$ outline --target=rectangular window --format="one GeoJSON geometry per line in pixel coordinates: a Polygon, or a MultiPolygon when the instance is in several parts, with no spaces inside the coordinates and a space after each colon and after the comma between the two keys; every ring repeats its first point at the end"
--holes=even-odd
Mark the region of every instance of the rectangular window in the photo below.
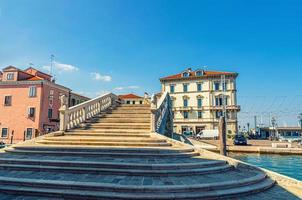
{"type": "Polygon", "coordinates": [[[27,128],[26,131],[26,135],[25,136],[27,140],[32,138],[33,130],[32,128],[27,128]]]}
{"type": "Polygon", "coordinates": [[[202,84],[201,83],[197,83],[197,91],[202,91],[202,84]]]}
{"type": "Polygon", "coordinates": [[[14,80],[14,73],[8,73],[7,76],[7,80],[14,80]]]}
{"type": "Polygon", "coordinates": [[[198,106],[197,104],[198,108],[200,108],[202,107],[202,100],[203,99],[199,98],[197,100],[198,106]]]}
{"type": "Polygon", "coordinates": [[[228,89],[228,85],[227,82],[226,82],[222,84],[222,89],[223,91],[228,89]]]}
{"type": "Polygon", "coordinates": [[[217,82],[215,83],[214,84],[214,90],[216,91],[220,90],[220,84],[221,83],[217,82]]]}
{"type": "Polygon", "coordinates": [[[184,119],[188,119],[188,112],[186,111],[183,112],[184,119]]]}
{"type": "Polygon", "coordinates": [[[130,104],[130,101],[126,101],[126,104],[130,104]]]}
{"type": "Polygon", "coordinates": [[[183,101],[183,105],[184,107],[188,107],[188,99],[184,99],[183,101]]]}
{"type": "Polygon", "coordinates": [[[35,117],[35,108],[34,107],[30,107],[28,110],[28,117],[32,118],[35,117]]]}
{"type": "Polygon", "coordinates": [[[202,117],[202,111],[198,111],[198,119],[201,119],[202,117]]]}
{"type": "Polygon", "coordinates": [[[134,101],[132,101],[132,104],[136,104],[136,102],[134,101]]]}
{"type": "Polygon", "coordinates": [[[188,84],[183,84],[183,92],[188,92],[188,84]]]}
{"type": "Polygon", "coordinates": [[[53,111],[50,107],[48,110],[48,118],[51,119],[53,114],[53,111]]]}
{"type": "Polygon", "coordinates": [[[36,86],[30,86],[29,89],[29,97],[36,97],[36,86]]]}
{"type": "Polygon", "coordinates": [[[3,138],[7,138],[8,136],[8,128],[2,128],[1,137],[3,138]]]}
{"type": "Polygon", "coordinates": [[[5,96],[4,102],[4,106],[11,106],[12,104],[12,96],[5,96]]]}
{"type": "Polygon", "coordinates": [[[216,111],[216,117],[217,119],[221,117],[222,115],[223,117],[223,112],[221,111],[216,111]]]}
{"type": "Polygon", "coordinates": [[[141,104],[143,104],[143,101],[138,102],[141,104]]]}
{"type": "Polygon", "coordinates": [[[175,86],[174,85],[170,85],[170,93],[174,93],[175,91],[175,86]]]}

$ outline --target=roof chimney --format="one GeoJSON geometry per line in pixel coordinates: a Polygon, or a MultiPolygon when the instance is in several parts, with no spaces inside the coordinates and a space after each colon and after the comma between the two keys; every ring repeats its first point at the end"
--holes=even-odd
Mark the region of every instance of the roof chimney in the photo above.
{"type": "Polygon", "coordinates": [[[192,68],[190,68],[186,69],[190,72],[192,71],[192,68]]]}

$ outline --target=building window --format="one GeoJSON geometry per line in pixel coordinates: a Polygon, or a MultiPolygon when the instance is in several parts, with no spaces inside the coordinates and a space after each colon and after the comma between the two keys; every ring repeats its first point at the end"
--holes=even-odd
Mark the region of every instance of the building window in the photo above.
{"type": "Polygon", "coordinates": [[[184,77],[189,77],[189,73],[187,72],[185,72],[181,75],[184,77]]]}
{"type": "Polygon", "coordinates": [[[175,91],[175,86],[174,85],[170,85],[170,93],[174,93],[175,91]]]}
{"type": "Polygon", "coordinates": [[[139,101],[140,104],[143,104],[143,101],[139,101]]]}
{"type": "Polygon", "coordinates": [[[28,110],[28,117],[31,118],[35,117],[35,108],[34,107],[30,107],[28,110]]]}
{"type": "Polygon", "coordinates": [[[203,76],[204,75],[204,71],[202,70],[198,70],[200,71],[196,71],[196,76],[203,76]]]}
{"type": "Polygon", "coordinates": [[[201,83],[197,83],[197,91],[202,91],[202,84],[201,83]]]}
{"type": "Polygon", "coordinates": [[[202,111],[198,111],[198,119],[201,119],[203,115],[202,111]]]}
{"type": "Polygon", "coordinates": [[[32,128],[28,128],[26,129],[26,133],[25,137],[27,140],[32,138],[33,130],[32,128]]]}
{"type": "Polygon", "coordinates": [[[5,96],[4,101],[4,106],[11,106],[12,104],[12,96],[5,96]]]}
{"type": "Polygon", "coordinates": [[[51,119],[53,114],[53,109],[49,108],[48,111],[48,118],[51,119]]]}
{"type": "Polygon", "coordinates": [[[188,84],[183,84],[183,92],[188,92],[188,84]]]}
{"type": "Polygon", "coordinates": [[[198,98],[197,101],[198,106],[197,104],[198,108],[201,108],[202,106],[202,98],[198,98]]]}
{"type": "Polygon", "coordinates": [[[188,119],[188,111],[184,111],[183,113],[184,119],[188,119]]]}
{"type": "Polygon", "coordinates": [[[183,105],[184,107],[188,107],[188,99],[183,99],[183,105]]]}
{"type": "Polygon", "coordinates": [[[225,105],[228,105],[228,99],[226,96],[225,99],[222,98],[224,97],[220,96],[220,97],[216,97],[215,100],[215,105],[218,106],[223,106],[224,105],[224,101],[225,100],[225,105]]]}
{"type": "Polygon", "coordinates": [[[132,104],[136,104],[136,102],[134,101],[132,101],[132,104]]]}
{"type": "Polygon", "coordinates": [[[223,117],[223,112],[221,111],[216,111],[216,117],[217,119],[221,117],[222,115],[223,117]]]}
{"type": "Polygon", "coordinates": [[[224,91],[228,89],[228,85],[226,81],[225,83],[222,84],[222,90],[224,91]]]}
{"type": "Polygon", "coordinates": [[[36,86],[30,86],[29,89],[29,97],[36,97],[36,86]]]}
{"type": "Polygon", "coordinates": [[[214,90],[216,91],[220,90],[220,83],[219,82],[215,82],[214,85],[214,90]]]}
{"type": "Polygon", "coordinates": [[[7,76],[7,80],[14,80],[14,73],[8,73],[7,76]]]}
{"type": "Polygon", "coordinates": [[[49,93],[50,95],[54,95],[54,90],[50,90],[49,93]]]}
{"type": "Polygon", "coordinates": [[[130,101],[126,101],[126,104],[130,104],[130,101]]]}
{"type": "Polygon", "coordinates": [[[171,106],[174,107],[174,101],[175,100],[171,99],[171,106]]]}
{"type": "Polygon", "coordinates": [[[8,136],[8,128],[2,128],[1,137],[3,138],[7,138],[8,136]]]}

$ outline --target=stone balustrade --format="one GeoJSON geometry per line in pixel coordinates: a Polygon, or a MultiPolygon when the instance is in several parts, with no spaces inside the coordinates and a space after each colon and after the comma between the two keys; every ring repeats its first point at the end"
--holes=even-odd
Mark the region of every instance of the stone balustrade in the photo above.
{"type": "Polygon", "coordinates": [[[108,93],[103,95],[87,101],[69,108],[68,107],[67,99],[65,95],[61,96],[61,108],[59,109],[60,113],[60,131],[65,131],[69,129],[71,129],[75,127],[96,115],[106,110],[110,107],[114,107],[118,98],[117,96],[111,93],[108,93]]]}
{"type": "Polygon", "coordinates": [[[154,132],[164,135],[168,137],[172,137],[173,131],[173,113],[172,109],[171,98],[168,92],[165,92],[158,100],[154,97],[152,98],[151,105],[151,131],[154,132]]]}

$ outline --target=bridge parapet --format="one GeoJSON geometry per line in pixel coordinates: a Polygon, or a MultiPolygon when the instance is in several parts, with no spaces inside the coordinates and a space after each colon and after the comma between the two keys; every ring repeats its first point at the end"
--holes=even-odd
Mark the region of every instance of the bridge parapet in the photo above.
{"type": "Polygon", "coordinates": [[[172,109],[171,98],[168,92],[166,92],[158,99],[156,99],[154,95],[151,100],[151,131],[154,132],[164,135],[171,138],[173,133],[173,113],[172,109]]]}
{"type": "Polygon", "coordinates": [[[65,95],[61,96],[61,108],[59,109],[60,113],[60,131],[65,131],[73,128],[86,121],[86,120],[91,118],[99,114],[103,111],[107,110],[108,108],[116,106],[116,101],[117,103],[118,98],[115,94],[111,93],[108,93],[103,95],[74,106],[68,108],[67,103],[67,99],[65,95]]]}

